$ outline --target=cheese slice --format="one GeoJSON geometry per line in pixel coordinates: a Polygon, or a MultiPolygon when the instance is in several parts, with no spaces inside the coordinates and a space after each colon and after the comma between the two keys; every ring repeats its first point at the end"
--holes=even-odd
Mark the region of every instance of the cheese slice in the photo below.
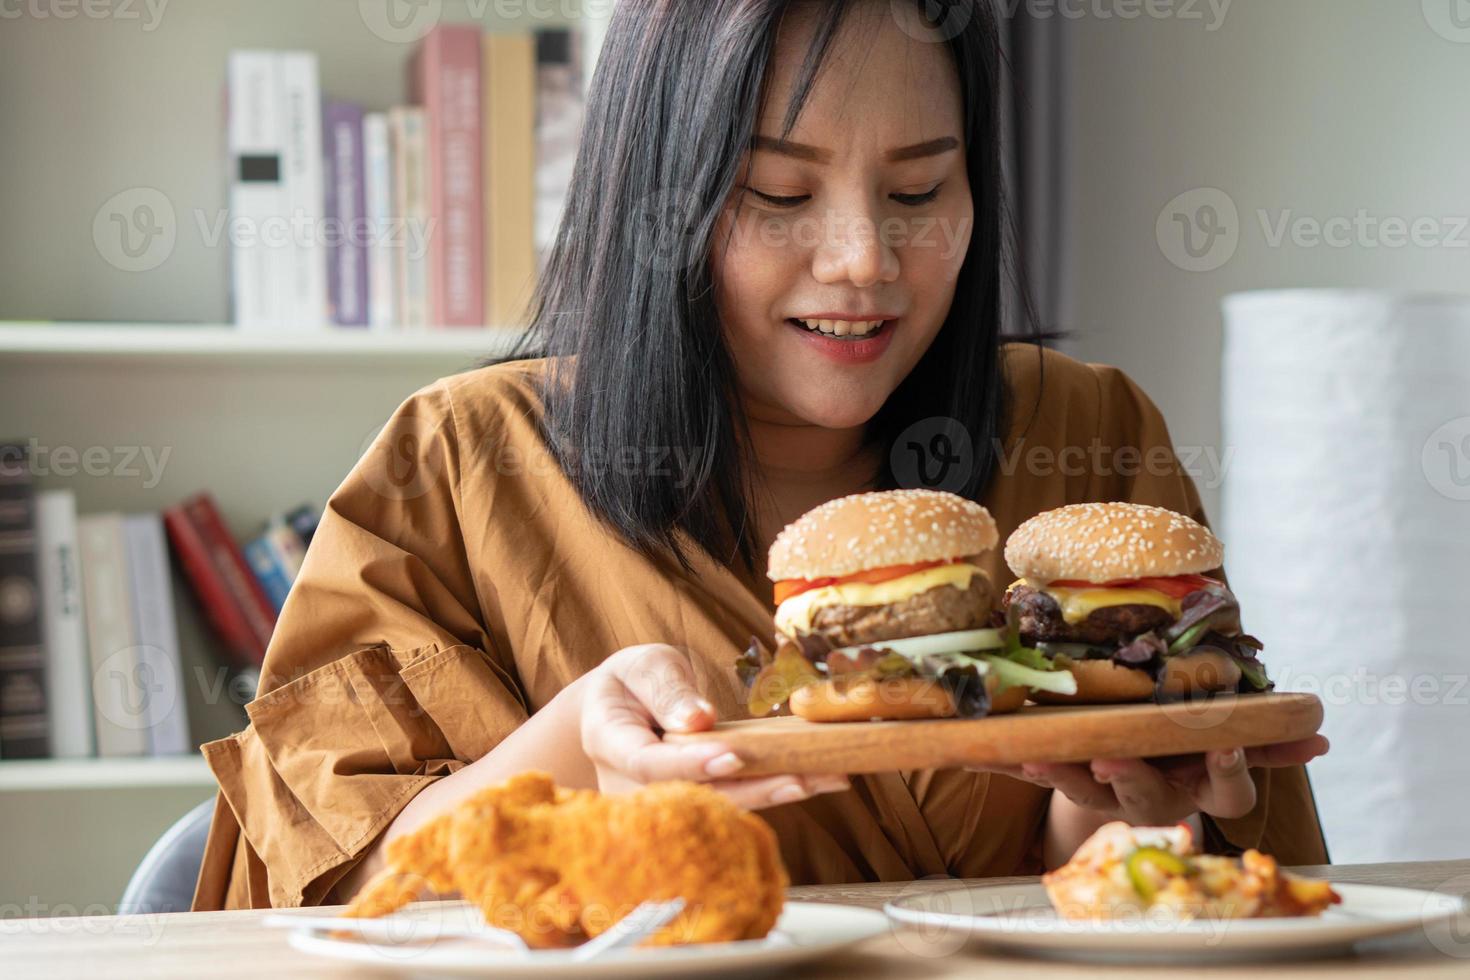
{"type": "Polygon", "coordinates": [[[820,608],[831,605],[848,605],[863,606],[895,603],[932,588],[944,585],[952,585],[960,589],[968,589],[972,575],[984,573],[974,564],[958,562],[938,566],[877,583],[842,583],[810,589],[785,600],[777,609],[775,619],[778,629],[789,634],[797,631],[810,632],[813,613],[820,608]]]}
{"type": "Polygon", "coordinates": [[[1023,584],[1051,596],[1059,605],[1064,621],[1072,626],[1084,621],[1095,611],[1102,608],[1125,605],[1149,605],[1166,610],[1177,620],[1181,614],[1181,600],[1161,592],[1144,588],[1073,588],[1044,585],[1033,581],[1022,579],[1013,584],[1010,588],[1023,584]]]}

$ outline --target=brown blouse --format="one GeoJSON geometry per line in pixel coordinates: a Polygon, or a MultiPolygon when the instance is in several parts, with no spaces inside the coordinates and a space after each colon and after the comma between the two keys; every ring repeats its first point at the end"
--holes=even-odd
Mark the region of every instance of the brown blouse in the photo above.
{"type": "MultiPolygon", "coordinates": [[[[530,380],[545,364],[531,359],[442,379],[411,396],[332,497],[272,639],[247,729],[202,747],[220,786],[194,909],[316,905],[418,791],[485,754],[563,687],[621,647],[654,640],[691,650],[701,690],[727,719],[746,715],[732,662],[751,637],[772,632],[772,585],[703,557],[687,575],[671,560],[648,560],[623,544],[585,508],[536,435],[538,404],[530,380]]],[[[761,811],[776,830],[794,884],[1037,873],[1048,790],[1005,777],[943,769],[856,777],[851,791],[761,811]]],[[[1015,345],[1005,351],[1013,419],[999,473],[985,500],[1004,536],[1038,511],[1077,501],[1126,500],[1162,505],[1204,519],[1195,488],[1176,462],[1164,421],[1146,395],[1119,370],[1015,345]]],[[[1261,847],[1288,864],[1325,863],[1325,848],[1305,770],[1255,770],[1259,799],[1253,812],[1237,820],[1205,821],[1215,847],[1261,847]]],[[[605,464],[679,466],[678,458],[611,458],[605,464]]],[[[997,553],[986,570],[999,586],[1011,580],[997,553]]]]}

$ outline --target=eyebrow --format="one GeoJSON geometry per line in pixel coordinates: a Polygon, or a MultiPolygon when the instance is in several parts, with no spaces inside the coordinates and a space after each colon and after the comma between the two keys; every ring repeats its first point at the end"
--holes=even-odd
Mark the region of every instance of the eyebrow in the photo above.
{"type": "MultiPolygon", "coordinates": [[[[752,139],[751,150],[764,150],[817,163],[825,163],[831,160],[831,151],[808,145],[756,134],[752,139]]],[[[888,162],[899,162],[933,156],[959,147],[959,142],[954,136],[946,136],[890,150],[883,155],[888,162]]]]}

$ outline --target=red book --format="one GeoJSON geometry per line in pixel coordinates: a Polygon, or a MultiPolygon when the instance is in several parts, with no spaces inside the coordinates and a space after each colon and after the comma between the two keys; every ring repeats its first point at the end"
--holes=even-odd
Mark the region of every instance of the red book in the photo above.
{"type": "Polygon", "coordinates": [[[425,37],[410,66],[413,98],[424,106],[427,124],[429,215],[427,258],[430,316],[433,326],[472,327],[484,325],[481,99],[481,30],[473,24],[440,24],[425,37]]]}
{"type": "Polygon", "coordinates": [[[261,665],[275,623],[275,613],[263,589],[250,571],[238,544],[228,531],[211,496],[202,492],[163,512],[163,516],[170,540],[211,625],[226,646],[232,662],[241,667],[261,665]]]}

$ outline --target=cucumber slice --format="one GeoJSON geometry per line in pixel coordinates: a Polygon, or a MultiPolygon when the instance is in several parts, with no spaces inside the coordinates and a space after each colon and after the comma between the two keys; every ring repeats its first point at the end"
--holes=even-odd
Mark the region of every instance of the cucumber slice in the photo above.
{"type": "Polygon", "coordinates": [[[910,659],[938,654],[987,651],[1001,649],[1006,645],[1002,631],[994,629],[978,629],[885,640],[839,648],[836,652],[850,653],[865,648],[888,650],[910,659]]]}
{"type": "Polygon", "coordinates": [[[1001,691],[1009,687],[1019,686],[1064,695],[1076,694],[1077,689],[1075,676],[1066,669],[1043,670],[1035,669],[997,655],[983,655],[979,658],[986,662],[999,678],[1001,691]]]}

